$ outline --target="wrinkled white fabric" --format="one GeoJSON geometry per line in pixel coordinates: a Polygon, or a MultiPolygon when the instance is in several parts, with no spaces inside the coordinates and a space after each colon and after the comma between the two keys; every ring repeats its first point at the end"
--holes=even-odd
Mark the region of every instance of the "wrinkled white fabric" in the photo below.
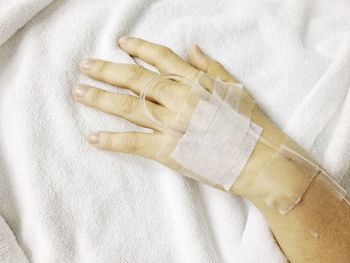
{"type": "Polygon", "coordinates": [[[0,256],[1,262],[29,262],[24,254],[22,249],[17,242],[17,241],[13,233],[7,224],[1,216],[0,219],[0,256]]]}
{"type": "Polygon", "coordinates": [[[4,221],[0,224],[0,236],[7,239],[0,241],[0,262],[25,262],[24,257],[16,255],[20,248],[30,262],[234,262],[263,263],[286,262],[259,211],[242,199],[196,183],[154,162],[134,156],[97,150],[86,143],[85,135],[95,130],[110,130],[119,131],[140,129],[124,120],[95,110],[75,102],[71,95],[71,86],[79,81],[116,91],[113,87],[80,77],[77,64],[85,57],[96,57],[126,64],[136,62],[115,46],[116,37],[126,34],[138,36],[170,47],[184,58],[190,45],[198,42],[206,53],[219,60],[245,85],[268,115],[293,138],[310,150],[332,175],[346,185],[349,180],[350,125],[347,117],[350,113],[349,81],[350,46],[347,39],[350,26],[350,2],[345,0],[291,1],[227,0],[221,1],[201,0],[160,1],[122,0],[95,1],[91,0],[0,0],[0,213],[4,221]]]}

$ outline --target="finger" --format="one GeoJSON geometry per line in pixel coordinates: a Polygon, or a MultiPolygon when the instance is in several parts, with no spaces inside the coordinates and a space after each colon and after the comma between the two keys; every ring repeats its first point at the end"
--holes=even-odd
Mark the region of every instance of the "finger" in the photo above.
{"type": "Polygon", "coordinates": [[[188,78],[192,80],[197,76],[198,70],[194,67],[190,65],[173,52],[172,50],[167,47],[149,42],[142,39],[132,37],[122,36],[118,41],[121,48],[131,56],[135,56],[154,66],[161,72],[171,73],[180,75],[188,78]]]}
{"type": "Polygon", "coordinates": [[[100,132],[100,131],[88,135],[87,138],[88,142],[95,147],[100,149],[139,155],[148,158],[152,159],[156,159],[157,154],[157,150],[160,146],[163,138],[163,135],[159,133],[145,133],[132,131],[128,132],[100,132]]]}
{"type": "MultiPolygon", "coordinates": [[[[157,130],[162,130],[162,128],[158,126],[148,118],[144,108],[138,97],[126,94],[114,93],[86,85],[79,85],[73,88],[73,95],[76,100],[86,105],[117,116],[121,117],[141,126],[157,130]]],[[[162,106],[155,104],[146,100],[147,108],[155,118],[165,123],[172,123],[175,118],[175,114],[162,106]]]]}
{"type": "Polygon", "coordinates": [[[114,63],[107,61],[96,59],[84,59],[80,64],[80,68],[81,72],[93,79],[101,81],[112,85],[130,89],[137,94],[139,94],[146,83],[149,79],[159,75],[139,65],[133,64],[128,64],[114,63]]]}
{"type": "MultiPolygon", "coordinates": [[[[133,64],[124,64],[114,63],[107,61],[95,59],[86,59],[80,65],[81,71],[88,76],[96,80],[102,81],[113,85],[132,90],[135,94],[140,94],[142,89],[147,85],[151,78],[157,78],[158,74],[148,70],[139,65],[133,64]]],[[[179,106],[183,97],[187,96],[187,87],[182,86],[168,79],[163,79],[156,81],[156,84],[147,93],[147,99],[155,101],[167,107],[172,110],[176,110],[179,106]]]]}
{"type": "Polygon", "coordinates": [[[237,83],[238,81],[217,61],[210,58],[202,52],[198,45],[194,45],[189,51],[188,58],[190,62],[191,66],[192,65],[198,69],[209,74],[217,77],[226,82],[233,83],[237,83]]]}

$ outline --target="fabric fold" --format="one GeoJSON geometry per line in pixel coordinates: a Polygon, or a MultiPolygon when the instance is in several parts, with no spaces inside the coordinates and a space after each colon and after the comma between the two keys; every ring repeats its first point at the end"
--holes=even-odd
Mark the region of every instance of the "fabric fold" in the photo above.
{"type": "Polygon", "coordinates": [[[0,3],[0,46],[6,41],[18,30],[37,14],[39,12],[55,0],[2,0],[0,3]]]}
{"type": "Polygon", "coordinates": [[[0,262],[5,263],[27,263],[28,261],[17,241],[12,231],[1,215],[0,216],[0,262]]]}

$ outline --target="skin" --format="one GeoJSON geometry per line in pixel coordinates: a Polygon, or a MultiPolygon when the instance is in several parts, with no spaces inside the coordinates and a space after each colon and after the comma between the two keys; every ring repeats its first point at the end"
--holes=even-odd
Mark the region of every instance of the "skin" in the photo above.
{"type": "MultiPolygon", "coordinates": [[[[260,171],[266,169],[264,165],[270,161],[275,151],[259,140],[245,167],[229,192],[248,199],[256,205],[266,218],[278,243],[290,262],[295,263],[314,262],[341,263],[350,262],[350,207],[347,201],[339,197],[334,197],[334,185],[327,187],[324,174],[320,173],[311,184],[307,183],[309,170],[302,167],[300,163],[282,156],[271,163],[265,177],[261,177],[260,171]],[[305,186],[309,186],[300,201],[285,215],[270,207],[264,201],[261,194],[265,191],[261,182],[269,182],[271,193],[277,189],[290,189],[287,191],[296,191],[305,186]],[[283,176],[282,182],[276,183],[283,176]]],[[[110,92],[94,87],[82,84],[75,86],[72,91],[74,99],[83,104],[126,119],[140,126],[153,129],[153,133],[145,133],[132,131],[126,132],[115,132],[99,131],[89,135],[87,139],[90,144],[99,149],[138,155],[155,160],[175,170],[180,168],[164,155],[156,155],[162,141],[167,139],[167,133],[147,118],[140,104],[138,96],[148,80],[158,74],[135,64],[121,64],[95,59],[86,59],[80,65],[81,72],[91,78],[133,91],[134,95],[119,94],[110,92]]],[[[148,42],[144,40],[132,37],[121,37],[118,42],[120,48],[133,57],[137,57],[154,66],[161,72],[178,74],[192,80],[196,77],[199,70],[217,77],[228,83],[236,83],[235,78],[225,70],[221,64],[205,55],[196,45],[189,50],[188,62],[182,59],[167,47],[148,42]]],[[[149,95],[147,104],[152,113],[165,122],[172,123],[177,112],[184,99],[189,93],[189,87],[168,80],[159,82],[158,88],[149,95]]],[[[286,142],[286,136],[256,105],[251,116],[253,121],[263,128],[263,137],[268,139],[276,145],[286,142]]],[[[301,155],[311,159],[294,141],[288,139],[288,145],[301,155]]]]}

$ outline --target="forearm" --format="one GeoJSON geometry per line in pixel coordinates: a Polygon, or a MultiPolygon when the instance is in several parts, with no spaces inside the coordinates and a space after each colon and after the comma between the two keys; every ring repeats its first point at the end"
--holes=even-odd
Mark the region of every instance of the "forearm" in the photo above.
{"type": "MultiPolygon", "coordinates": [[[[235,194],[239,194],[246,197],[256,205],[264,215],[268,222],[281,248],[292,263],[306,262],[329,263],[333,262],[342,263],[349,262],[350,258],[350,207],[346,201],[334,197],[328,185],[322,180],[314,180],[310,185],[300,201],[292,210],[285,215],[283,215],[275,209],[268,206],[259,196],[255,194],[255,190],[259,191],[259,185],[254,184],[255,178],[264,165],[271,157],[274,151],[262,143],[258,143],[247,164],[241,175],[238,179],[235,186],[232,190],[235,194]]],[[[286,136],[267,119],[258,108],[252,117],[256,121],[260,123],[264,122],[264,138],[272,138],[276,142],[282,143],[286,136]]],[[[291,184],[295,183],[295,178],[291,175],[284,183],[291,184]]]]}
{"type": "Polygon", "coordinates": [[[349,262],[350,256],[350,211],[349,206],[344,199],[334,212],[334,202],[329,202],[330,197],[327,191],[324,191],[323,185],[313,183],[305,193],[301,201],[287,215],[283,215],[267,206],[260,200],[250,199],[260,210],[264,215],[268,222],[281,248],[292,263],[307,262],[315,262],[320,263],[325,262],[330,263],[334,262],[338,263],[349,262]],[[331,221],[328,212],[333,210],[331,221]],[[317,227],[317,232],[312,232],[313,226],[317,227]]]}

